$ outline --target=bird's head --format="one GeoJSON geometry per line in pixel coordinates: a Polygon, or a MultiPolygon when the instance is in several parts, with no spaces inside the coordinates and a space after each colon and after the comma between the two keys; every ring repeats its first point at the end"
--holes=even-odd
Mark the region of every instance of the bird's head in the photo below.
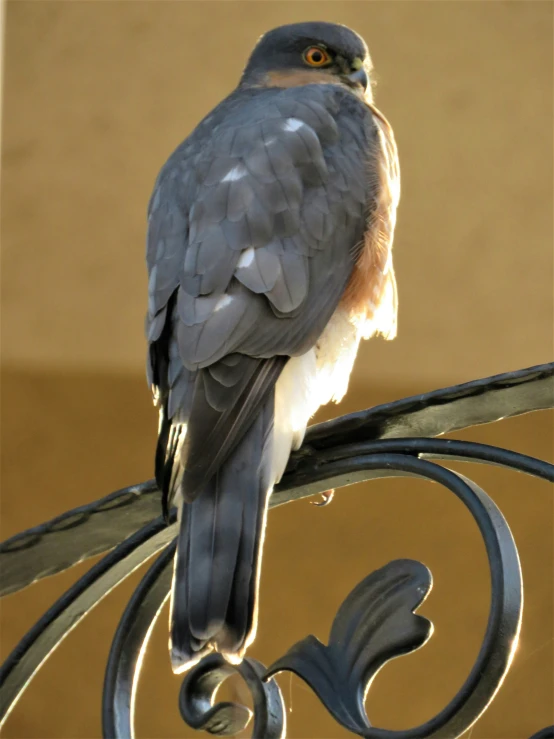
{"type": "Polygon", "coordinates": [[[370,87],[371,61],[366,44],[360,36],[345,26],[323,22],[306,22],[278,27],[264,34],[257,43],[249,59],[241,80],[242,86],[262,86],[287,87],[315,83],[334,83],[343,84],[367,99],[371,97],[370,87]]]}

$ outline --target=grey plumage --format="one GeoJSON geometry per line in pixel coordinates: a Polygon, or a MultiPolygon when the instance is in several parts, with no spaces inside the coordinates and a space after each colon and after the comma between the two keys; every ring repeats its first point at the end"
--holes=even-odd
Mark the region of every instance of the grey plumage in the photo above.
{"type": "Polygon", "coordinates": [[[288,292],[287,283],[297,279],[298,256],[313,257],[316,252],[322,256],[309,266],[309,280],[302,289],[302,296],[316,301],[328,320],[336,304],[336,295],[327,301],[327,280],[332,274],[343,290],[353,266],[348,252],[363,239],[368,195],[364,168],[365,152],[375,145],[376,134],[368,108],[347,91],[335,85],[309,85],[301,88],[238,90],[213,111],[170,158],[160,175],[151,201],[147,260],[150,266],[150,341],[162,330],[156,315],[164,310],[170,295],[180,286],[179,309],[183,322],[196,328],[185,339],[188,349],[181,353],[184,364],[191,369],[210,364],[233,350],[257,355],[254,335],[243,349],[240,335],[226,335],[215,312],[216,297],[232,287],[234,300],[230,305],[236,320],[229,319],[230,333],[248,312],[251,325],[264,325],[264,331],[273,335],[272,353],[295,354],[314,341],[306,341],[309,327],[302,330],[304,341],[291,348],[287,335],[290,328],[275,320],[268,304],[232,283],[241,253],[251,247],[280,257],[281,284],[276,293],[276,309],[282,313],[292,309],[277,296],[288,292]],[[237,180],[214,181],[209,172],[230,172],[242,166],[247,172],[237,180]],[[349,132],[346,140],[338,136],[337,125],[354,116],[357,123],[356,135],[349,132]],[[268,186],[284,195],[274,200],[261,194],[268,186]],[[287,120],[296,120],[306,124],[295,131],[286,131],[287,120]],[[262,149],[270,164],[257,166],[262,149]],[[194,298],[206,296],[213,302],[198,303],[194,298]],[[207,324],[215,318],[217,325],[206,332],[207,324]],[[304,145],[303,135],[311,140],[311,150],[304,145]],[[287,235],[277,235],[275,225],[287,235]],[[278,104],[267,105],[278,96],[278,104]]]}
{"type": "Polygon", "coordinates": [[[366,164],[378,145],[378,134],[370,109],[349,90],[336,84],[313,84],[285,89],[240,86],[199,124],[195,131],[177,148],[159,174],[149,206],[147,258],[150,279],[147,335],[150,343],[149,374],[162,416],[155,470],[167,509],[178,495],[183,505],[172,599],[172,652],[175,670],[189,665],[213,646],[235,658],[243,653],[254,628],[260,553],[268,496],[276,480],[272,462],[275,385],[289,357],[300,356],[314,346],[343,296],[365,233],[368,211],[379,193],[366,164]]]}
{"type": "Polygon", "coordinates": [[[273,418],[273,394],[270,393],[251,426],[237,445],[231,458],[224,462],[195,501],[184,507],[178,545],[183,555],[178,559],[175,576],[180,586],[172,591],[172,662],[179,664],[188,662],[200,654],[210,640],[216,641],[220,650],[232,655],[240,652],[253,626],[254,607],[259,569],[259,552],[267,508],[267,500],[272,484],[270,467],[273,418]]]}

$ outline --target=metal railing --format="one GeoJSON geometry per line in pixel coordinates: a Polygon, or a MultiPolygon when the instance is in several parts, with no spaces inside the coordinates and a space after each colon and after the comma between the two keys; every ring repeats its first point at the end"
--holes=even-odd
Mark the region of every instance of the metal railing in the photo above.
{"type": "MultiPolygon", "coordinates": [[[[431,637],[432,623],[415,613],[431,589],[432,575],[422,563],[399,559],[368,575],[346,598],[335,617],[326,646],[311,635],[297,643],[268,668],[248,657],[238,666],[231,666],[218,655],[210,655],[184,676],[178,704],[185,723],[218,735],[235,735],[253,718],[252,737],[272,739],[286,735],[285,706],[274,675],[287,669],[305,680],[338,723],[351,732],[370,739],[460,737],[490,705],[510,666],[520,631],[523,588],[517,548],[502,512],[485,492],[471,480],[430,460],[468,461],[502,466],[554,482],[554,466],[538,459],[493,446],[433,437],[452,431],[554,406],[554,363],[500,375],[393,402],[309,428],[303,448],[292,455],[287,471],[271,497],[271,507],[360,481],[395,476],[424,478],[435,482],[458,497],[470,511],[484,541],[490,570],[491,600],[487,629],[475,663],[458,694],[437,715],[414,729],[395,731],[372,727],[363,703],[374,676],[388,660],[419,648],[431,637]],[[235,671],[243,677],[252,694],[254,711],[235,703],[214,703],[218,687],[235,671]]],[[[72,629],[113,589],[144,562],[162,551],[135,591],[119,623],[110,652],[105,677],[102,710],[104,736],[110,739],[134,737],[134,707],[142,659],[154,624],[169,595],[176,532],[175,510],[168,526],[159,515],[161,496],[153,480],[118,491],[0,543],[0,595],[11,594],[96,554],[110,551],[59,599],[19,643],[0,670],[0,720],[4,721],[37,671],[72,629]]],[[[533,739],[554,737],[553,725],[534,734],[533,739]]]]}

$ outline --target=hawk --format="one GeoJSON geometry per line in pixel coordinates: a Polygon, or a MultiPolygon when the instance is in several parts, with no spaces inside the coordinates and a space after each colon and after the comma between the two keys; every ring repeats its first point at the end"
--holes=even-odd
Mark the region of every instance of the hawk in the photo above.
{"type": "Polygon", "coordinates": [[[258,583],[269,496],[285,470],[291,451],[300,447],[309,419],[322,404],[344,397],[360,340],[379,333],[390,340],[396,333],[397,298],[391,251],[399,194],[398,154],[391,126],[373,103],[370,81],[372,66],[365,41],[347,27],[319,21],[282,26],[263,35],[253,50],[236,89],[208,114],[167,160],[157,179],[148,208],[147,263],[149,276],[146,330],[148,342],[148,377],[159,412],[159,434],[154,467],[165,511],[177,504],[180,520],[171,600],[170,651],[174,673],[188,669],[213,649],[232,662],[239,663],[256,632],[258,583]]]}

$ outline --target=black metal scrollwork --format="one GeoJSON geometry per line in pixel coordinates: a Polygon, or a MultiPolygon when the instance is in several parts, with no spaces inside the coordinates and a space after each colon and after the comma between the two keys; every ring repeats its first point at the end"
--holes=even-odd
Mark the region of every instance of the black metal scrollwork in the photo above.
{"type": "Polygon", "coordinates": [[[384,664],[392,658],[408,653],[422,646],[431,635],[433,626],[426,618],[414,614],[414,610],[421,604],[431,589],[432,580],[430,571],[419,562],[408,560],[397,560],[374,572],[360,582],[344,601],[335,618],[330,632],[328,645],[324,645],[313,636],[309,636],[295,645],[265,673],[270,677],[284,670],[292,671],[308,684],[337,721],[353,733],[365,735],[370,728],[364,706],[365,697],[373,679],[384,664]]]}
{"type": "MultiPolygon", "coordinates": [[[[323,647],[312,637],[298,644],[270,668],[269,675],[285,668],[294,671],[310,685],[337,721],[353,732],[370,739],[436,737],[458,737],[475,722],[490,703],[499,687],[510,664],[517,641],[521,621],[522,591],[521,572],[516,548],[508,526],[500,511],[490,498],[474,483],[461,476],[427,461],[403,455],[378,454],[365,456],[367,466],[424,477],[441,484],[456,494],[471,512],[484,539],[491,573],[491,605],[485,637],[476,662],[468,678],[454,699],[436,716],[417,728],[395,732],[372,728],[363,708],[363,699],[376,672],[387,660],[422,645],[429,634],[429,628],[423,630],[419,619],[420,631],[416,638],[414,621],[409,621],[414,632],[406,650],[401,637],[406,630],[405,622],[411,610],[421,602],[430,588],[430,574],[425,581],[422,572],[425,568],[419,563],[409,563],[419,567],[419,599],[406,603],[392,589],[383,605],[371,590],[374,582],[379,582],[378,575],[387,582],[387,568],[371,575],[353,591],[339,612],[332,628],[328,647],[323,647]],[[399,623],[379,623],[376,602],[388,613],[394,609],[399,623]],[[368,591],[369,598],[356,600],[357,589],[368,591]],[[321,654],[326,654],[327,661],[321,662],[321,654]],[[332,687],[329,692],[329,680],[334,676],[332,687]]],[[[405,579],[410,571],[405,563],[392,563],[391,588],[401,564],[405,579]]],[[[407,590],[405,595],[414,597],[414,591],[407,590]]]]}
{"type": "MultiPolygon", "coordinates": [[[[495,696],[510,665],[521,625],[522,585],[518,554],[509,527],[497,506],[474,482],[429,460],[471,461],[503,466],[554,482],[554,467],[541,460],[483,444],[423,437],[538,409],[554,407],[554,364],[498,376],[392,403],[312,428],[302,449],[293,456],[283,480],[272,496],[271,507],[359,481],[389,476],[421,477],[436,482],[456,495],[470,511],[485,543],[491,578],[491,602],[487,629],[476,662],[456,696],[442,711],[421,726],[399,732],[371,726],[363,704],[374,677],[388,660],[421,647],[431,635],[433,625],[415,612],[431,589],[431,574],[423,564],[409,560],[396,560],[369,575],[350,593],[337,613],[326,645],[308,635],[268,668],[247,657],[240,666],[230,666],[219,655],[210,655],[184,677],[178,704],[183,718],[191,727],[219,735],[233,735],[253,720],[252,737],[272,739],[286,736],[284,703],[274,675],[285,670],[294,672],[312,688],[332,716],[350,732],[372,739],[417,739],[425,737],[458,737],[477,721],[495,696]],[[229,702],[214,702],[220,685],[233,673],[241,674],[252,695],[254,710],[229,702]]],[[[145,560],[164,550],[144,577],[127,606],[114,637],[105,678],[103,698],[103,735],[114,739],[134,736],[133,715],[141,663],[154,624],[169,594],[174,550],[175,517],[167,528],[158,516],[159,493],[151,481],[113,494],[0,544],[0,593],[15,592],[42,577],[60,571],[91,555],[118,545],[53,605],[10,655],[0,670],[0,720],[5,718],[43,662],[87,612],[145,560]]],[[[536,733],[531,739],[554,737],[554,726],[536,733]]]]}

